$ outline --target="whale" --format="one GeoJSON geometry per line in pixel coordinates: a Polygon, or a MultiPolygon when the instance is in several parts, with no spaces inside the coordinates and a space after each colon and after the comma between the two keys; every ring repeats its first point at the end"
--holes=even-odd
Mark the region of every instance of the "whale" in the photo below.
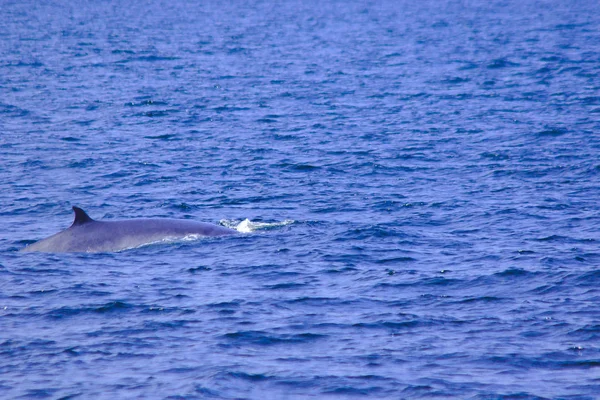
{"type": "Polygon", "coordinates": [[[94,220],[80,207],[72,206],[75,216],[72,225],[68,228],[47,238],[40,240],[21,249],[22,252],[78,253],[117,252],[159,242],[165,242],[181,240],[189,238],[222,236],[238,234],[236,230],[213,224],[189,220],[160,218],[105,221],[94,220]]]}

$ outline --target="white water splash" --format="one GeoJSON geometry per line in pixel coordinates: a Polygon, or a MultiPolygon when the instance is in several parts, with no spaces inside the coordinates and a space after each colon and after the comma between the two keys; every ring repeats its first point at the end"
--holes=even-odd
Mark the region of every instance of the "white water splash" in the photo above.
{"type": "Polygon", "coordinates": [[[285,220],[281,222],[254,222],[248,219],[246,219],[240,222],[233,220],[220,220],[221,225],[234,229],[241,233],[249,233],[254,232],[260,230],[268,230],[292,224],[296,221],[290,220],[285,220]]]}

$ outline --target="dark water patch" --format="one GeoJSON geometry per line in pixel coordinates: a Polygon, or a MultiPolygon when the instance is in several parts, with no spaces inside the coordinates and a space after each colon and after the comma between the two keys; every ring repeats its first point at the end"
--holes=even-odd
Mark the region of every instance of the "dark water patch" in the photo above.
{"type": "Polygon", "coordinates": [[[500,278],[506,279],[519,278],[525,278],[530,277],[535,275],[535,273],[533,273],[524,269],[511,267],[501,272],[496,272],[493,276],[500,278]]]}
{"type": "Polygon", "coordinates": [[[570,208],[570,206],[571,205],[558,203],[559,204],[553,204],[547,205],[545,204],[541,205],[537,205],[536,208],[543,210],[552,210],[561,211],[570,208]]]}
{"type": "Polygon", "coordinates": [[[565,134],[569,132],[564,128],[554,127],[547,127],[546,129],[537,133],[538,136],[543,137],[555,137],[564,135],[565,134]]]}
{"type": "Polygon", "coordinates": [[[331,303],[335,303],[339,300],[335,298],[319,297],[310,297],[302,296],[304,297],[300,297],[286,301],[286,303],[292,304],[297,303],[312,305],[321,305],[331,303]]]}
{"type": "MultiPolygon", "coordinates": [[[[222,393],[205,387],[197,384],[198,385],[194,385],[194,393],[196,393],[203,397],[200,398],[223,398],[223,397],[222,393]]],[[[168,399],[181,400],[187,400],[191,397],[187,396],[175,396],[167,397],[168,399]]]]}
{"type": "Polygon", "coordinates": [[[73,137],[67,136],[69,137],[62,137],[61,139],[62,141],[71,142],[78,142],[82,140],[79,138],[73,137]]]}
{"type": "Polygon", "coordinates": [[[122,169],[124,170],[117,171],[104,175],[99,176],[101,177],[101,178],[110,180],[110,179],[127,177],[133,175],[132,171],[128,169],[122,169]]]}
{"type": "Polygon", "coordinates": [[[102,314],[106,314],[122,312],[134,308],[131,304],[119,301],[113,301],[115,302],[110,302],[98,307],[94,306],[72,307],[65,306],[51,311],[47,314],[48,317],[54,319],[61,319],[79,315],[93,313],[102,314]]]}
{"type": "Polygon", "coordinates": [[[268,118],[261,118],[256,120],[256,122],[260,123],[264,123],[269,124],[277,122],[277,120],[268,118]]]}
{"type": "Polygon", "coordinates": [[[476,303],[497,303],[506,301],[506,299],[498,297],[492,296],[484,296],[480,297],[472,297],[461,300],[456,303],[460,303],[465,304],[476,303]]]}
{"type": "Polygon", "coordinates": [[[176,210],[177,211],[181,211],[185,212],[193,210],[199,207],[194,206],[186,203],[180,203],[178,204],[171,204],[167,207],[170,209],[176,210]]]}
{"type": "Polygon", "coordinates": [[[563,292],[564,292],[565,289],[563,285],[559,283],[556,283],[552,284],[544,284],[536,287],[535,289],[531,290],[531,293],[534,293],[539,295],[556,294],[563,292]]]}
{"type": "Polygon", "coordinates": [[[366,396],[376,395],[382,391],[383,389],[380,387],[357,388],[349,386],[344,386],[340,387],[337,387],[321,391],[322,395],[345,396],[350,396],[360,398],[366,396]]]}
{"type": "Polygon", "coordinates": [[[212,270],[212,268],[204,266],[200,266],[196,267],[192,267],[187,269],[187,273],[188,272],[192,274],[196,274],[204,272],[207,272],[212,270]]]}
{"type": "Polygon", "coordinates": [[[161,134],[163,135],[149,136],[145,136],[146,139],[161,140],[168,141],[177,140],[181,140],[179,139],[178,139],[176,134],[161,134]]]}
{"type": "Polygon", "coordinates": [[[49,398],[53,398],[58,391],[60,390],[56,389],[47,388],[45,389],[28,389],[26,390],[24,398],[29,398],[34,399],[38,398],[40,399],[49,398]]]}
{"type": "MultiPolygon", "coordinates": [[[[96,122],[97,121],[92,119],[90,120],[84,120],[72,121],[76,124],[82,126],[90,126],[96,122]]],[[[73,141],[71,140],[66,140],[69,141],[73,141]]],[[[65,140],[64,138],[61,140],[65,140]]]]}
{"type": "Polygon", "coordinates": [[[579,23],[557,24],[554,28],[554,29],[559,30],[571,30],[582,27],[589,26],[590,22],[587,22],[583,23],[579,23]]]}
{"type": "Polygon", "coordinates": [[[563,242],[568,241],[571,239],[569,238],[564,236],[556,235],[552,235],[544,237],[534,239],[535,241],[544,242],[563,242]]]}
{"type": "Polygon", "coordinates": [[[31,115],[32,114],[29,110],[12,105],[3,103],[0,102],[0,114],[1,114],[6,117],[12,117],[10,118],[19,117],[26,117],[31,115]]]}
{"type": "Polygon", "coordinates": [[[600,96],[588,96],[580,99],[584,104],[589,105],[600,105],[600,96]]]}
{"type": "Polygon", "coordinates": [[[96,160],[92,158],[85,158],[87,159],[76,161],[71,161],[68,165],[69,168],[85,168],[92,167],[96,164],[96,160]]]}
{"type": "Polygon", "coordinates": [[[379,210],[390,212],[394,211],[398,211],[405,207],[406,207],[406,201],[398,200],[382,200],[384,201],[379,201],[373,204],[373,208],[379,210]]]}
{"type": "Polygon", "coordinates": [[[224,335],[222,337],[239,345],[246,344],[251,344],[264,346],[279,345],[300,345],[317,341],[328,337],[328,335],[310,333],[290,334],[273,334],[261,331],[237,331],[239,332],[229,333],[224,335]]]}
{"type": "Polygon", "coordinates": [[[585,287],[589,286],[596,287],[600,285],[600,271],[591,271],[578,275],[573,279],[573,283],[579,286],[585,287]]]}
{"type": "Polygon", "coordinates": [[[227,302],[217,303],[207,304],[206,307],[213,308],[239,308],[243,302],[244,301],[234,301],[232,302],[227,302]]]}
{"type": "Polygon", "coordinates": [[[283,163],[276,166],[278,168],[292,172],[310,172],[321,169],[321,167],[309,164],[299,163],[283,163]]]}
{"type": "Polygon", "coordinates": [[[575,337],[580,340],[591,341],[595,341],[600,339],[600,325],[592,323],[593,324],[587,324],[577,329],[568,332],[568,337],[575,337]]]}
{"type": "Polygon", "coordinates": [[[123,49],[116,49],[111,51],[112,54],[126,54],[130,55],[135,54],[135,51],[131,50],[123,49]]]}
{"type": "Polygon", "coordinates": [[[224,113],[233,112],[246,111],[250,109],[246,107],[240,107],[229,105],[223,105],[225,106],[220,106],[213,108],[213,112],[214,111],[218,113],[224,113]]]}
{"type": "MultiPolygon", "coordinates": [[[[52,276],[68,276],[73,274],[70,271],[62,269],[50,268],[43,264],[38,267],[26,267],[11,271],[18,274],[34,274],[32,275],[42,274],[52,276]]],[[[34,240],[32,241],[27,241],[29,244],[37,242],[34,240]]],[[[19,250],[24,247],[20,245],[19,250]]]]}
{"type": "Polygon", "coordinates": [[[280,141],[294,141],[299,139],[296,135],[290,134],[288,134],[276,133],[272,135],[273,140],[280,141]]]}
{"type": "Polygon", "coordinates": [[[305,363],[309,361],[307,358],[289,357],[282,357],[278,358],[279,361],[291,363],[305,363]]]}
{"type": "Polygon", "coordinates": [[[230,48],[227,50],[229,55],[230,54],[245,53],[248,51],[246,48],[242,47],[232,47],[234,48],[230,48]]]}
{"type": "Polygon", "coordinates": [[[561,369],[585,369],[596,368],[600,367],[600,359],[593,360],[584,360],[568,361],[558,362],[556,368],[561,369]]]}
{"type": "Polygon", "coordinates": [[[263,286],[265,289],[270,290],[288,290],[301,289],[308,285],[305,283],[288,282],[286,283],[282,283],[270,285],[267,285],[263,286]]]}
{"type": "Polygon", "coordinates": [[[385,321],[374,323],[357,323],[353,324],[353,328],[368,329],[381,329],[397,331],[415,328],[419,326],[424,326],[429,324],[423,321],[413,320],[411,321],[395,322],[385,321]]]}
{"type": "Polygon", "coordinates": [[[61,307],[61,308],[54,310],[47,314],[49,318],[56,319],[62,319],[68,317],[74,316],[80,314],[83,310],[79,308],[65,307],[61,307]]]}
{"type": "Polygon", "coordinates": [[[427,385],[409,385],[401,391],[402,396],[407,396],[407,398],[427,398],[427,396],[431,394],[432,391],[434,391],[434,387],[427,385]]]}
{"type": "MultiPolygon", "coordinates": [[[[534,394],[530,392],[517,392],[507,393],[493,393],[477,395],[474,399],[481,399],[481,400],[493,398],[499,400],[550,400],[550,397],[541,397],[534,394]]],[[[482,391],[485,393],[485,390],[482,391]]],[[[577,398],[578,400],[582,399],[577,398]]]]}
{"type": "Polygon", "coordinates": [[[117,63],[122,64],[134,62],[147,62],[152,63],[166,61],[175,61],[180,60],[180,57],[159,56],[151,55],[149,56],[142,56],[132,57],[125,59],[120,60],[115,63],[117,63]]]}
{"type": "Polygon", "coordinates": [[[110,302],[105,304],[99,307],[92,309],[94,312],[101,313],[105,313],[118,312],[130,309],[134,308],[132,307],[134,306],[130,304],[125,302],[119,301],[113,301],[115,302],[110,302]]]}
{"type": "Polygon", "coordinates": [[[469,78],[459,77],[447,77],[441,81],[441,83],[450,84],[462,84],[470,81],[470,79],[469,78]]]}
{"type": "Polygon", "coordinates": [[[490,64],[486,65],[488,69],[499,69],[503,68],[516,67],[520,65],[520,64],[512,62],[504,58],[494,59],[490,64]]]}
{"type": "Polygon", "coordinates": [[[40,68],[45,66],[45,64],[39,61],[26,62],[24,61],[20,61],[16,62],[11,62],[3,66],[5,67],[9,67],[28,68],[40,68]]]}
{"type": "Polygon", "coordinates": [[[259,382],[269,380],[273,378],[264,374],[251,374],[239,371],[235,371],[237,372],[229,372],[227,375],[232,378],[239,379],[251,382],[259,382]]]}

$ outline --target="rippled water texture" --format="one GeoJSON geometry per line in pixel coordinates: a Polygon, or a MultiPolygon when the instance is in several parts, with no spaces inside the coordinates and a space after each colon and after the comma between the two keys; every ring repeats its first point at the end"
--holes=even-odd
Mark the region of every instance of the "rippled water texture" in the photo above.
{"type": "Polygon", "coordinates": [[[0,7],[0,398],[340,399],[345,398],[537,398],[594,399],[600,392],[600,258],[598,237],[600,220],[600,14],[597,1],[542,1],[214,2],[6,2],[0,7]],[[23,254],[18,249],[70,226],[73,204],[84,208],[93,218],[107,220],[147,217],[183,218],[231,226],[247,219],[263,228],[238,236],[152,245],[118,253],[82,254],[23,254]]]}

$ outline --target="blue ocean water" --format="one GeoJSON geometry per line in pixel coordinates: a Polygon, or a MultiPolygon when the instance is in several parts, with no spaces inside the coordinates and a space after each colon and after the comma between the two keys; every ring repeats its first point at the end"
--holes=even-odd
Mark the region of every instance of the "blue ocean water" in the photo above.
{"type": "Polygon", "coordinates": [[[600,397],[600,249],[600,14],[597,1],[387,1],[273,2],[256,0],[215,2],[147,1],[22,2],[3,0],[0,11],[0,398],[337,399],[355,398],[592,399],[600,397]],[[28,254],[17,250],[70,226],[73,204],[82,207],[95,219],[170,217],[233,225],[247,219],[264,228],[240,236],[154,245],[117,253],[83,254],[28,254]]]}

